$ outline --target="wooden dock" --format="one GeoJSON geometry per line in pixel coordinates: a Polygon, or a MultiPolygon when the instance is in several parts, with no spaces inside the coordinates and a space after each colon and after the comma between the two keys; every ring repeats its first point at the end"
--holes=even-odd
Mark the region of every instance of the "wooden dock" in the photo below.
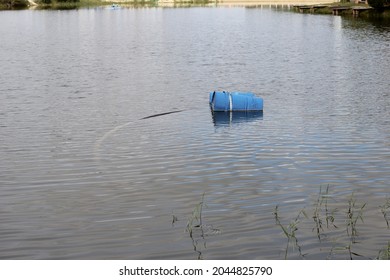
{"type": "Polygon", "coordinates": [[[374,9],[372,7],[356,6],[354,7],[352,7],[353,16],[358,17],[361,12],[370,10],[374,9]]]}
{"type": "Polygon", "coordinates": [[[304,13],[305,11],[309,11],[310,13],[314,13],[316,9],[319,9],[328,7],[330,6],[324,5],[297,5],[293,7],[296,8],[300,13],[304,13]]]}
{"type": "MultiPolygon", "coordinates": [[[[351,10],[353,15],[353,16],[358,17],[360,13],[366,11],[371,10],[374,8],[367,6],[334,6],[318,4],[316,5],[293,5],[293,8],[301,13],[315,13],[316,10],[319,9],[327,8],[331,10],[333,15],[339,15],[345,12],[347,12],[351,13],[351,10]]],[[[363,0],[355,0],[360,2],[363,0]]]]}
{"type": "Polygon", "coordinates": [[[345,11],[351,10],[353,8],[346,6],[335,6],[337,7],[332,7],[332,11],[333,15],[338,15],[345,11]]]}

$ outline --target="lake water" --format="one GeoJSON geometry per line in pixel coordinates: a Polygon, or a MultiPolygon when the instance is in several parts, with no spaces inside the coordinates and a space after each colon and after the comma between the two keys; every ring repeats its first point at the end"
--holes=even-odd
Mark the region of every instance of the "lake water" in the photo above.
{"type": "Polygon", "coordinates": [[[66,11],[4,11],[0,13],[0,259],[199,259],[322,259],[377,258],[390,241],[385,212],[390,216],[390,24],[335,16],[310,15],[270,9],[269,8],[147,8],[110,10],[101,8],[66,11]],[[264,98],[263,115],[227,114],[211,115],[207,95],[213,90],[250,91],[264,98]],[[292,236],[289,243],[280,225],[286,227],[298,217],[296,226],[289,229],[292,236]],[[349,217],[356,222],[357,234],[353,234],[349,217]],[[324,194],[328,190],[315,211],[320,191],[324,194]],[[143,119],[148,116],[173,111],[174,113],[143,119]],[[307,216],[298,215],[303,208],[307,216]],[[332,215],[336,228],[330,223],[332,215]]]}

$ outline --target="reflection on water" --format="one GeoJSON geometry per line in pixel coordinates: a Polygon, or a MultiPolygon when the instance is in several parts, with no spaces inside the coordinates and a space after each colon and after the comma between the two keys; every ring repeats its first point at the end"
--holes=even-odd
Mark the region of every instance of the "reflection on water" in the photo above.
{"type": "Polygon", "coordinates": [[[235,111],[231,112],[231,111],[222,112],[220,111],[216,112],[212,110],[211,109],[211,113],[214,125],[217,127],[220,126],[231,126],[231,125],[260,120],[263,118],[263,111],[235,111]]]}
{"type": "MultiPolygon", "coordinates": [[[[72,11],[9,11],[1,13],[0,80],[0,259],[196,259],[201,254],[202,259],[279,259],[284,257],[286,240],[274,217],[275,205],[279,206],[280,224],[287,227],[303,207],[310,213],[321,186],[330,186],[332,202],[328,209],[339,209],[340,221],[345,221],[349,198],[353,192],[359,206],[364,204],[364,223],[358,223],[359,243],[353,245],[353,250],[364,258],[375,257],[388,241],[388,225],[379,210],[389,196],[390,166],[390,107],[388,75],[390,68],[390,34],[386,25],[382,28],[357,20],[330,16],[318,16],[265,9],[225,8],[206,8],[176,9],[147,8],[143,9],[83,9],[72,11]],[[222,88],[231,91],[253,92],[262,96],[267,105],[263,113],[209,113],[208,92],[222,88]],[[204,192],[204,202],[201,231],[195,227],[192,241],[186,229],[189,218],[204,192]]],[[[329,256],[328,248],[347,246],[348,242],[341,233],[342,224],[319,242],[311,224],[304,220],[296,233],[303,255],[309,259],[323,259],[329,256]]],[[[348,252],[331,257],[349,258],[348,252]]],[[[288,257],[299,258],[292,250],[288,257]]]]}

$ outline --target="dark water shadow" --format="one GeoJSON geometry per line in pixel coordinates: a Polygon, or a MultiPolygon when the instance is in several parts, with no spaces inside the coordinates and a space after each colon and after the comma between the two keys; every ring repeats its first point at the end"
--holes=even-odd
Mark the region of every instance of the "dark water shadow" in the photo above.
{"type": "Polygon", "coordinates": [[[263,119],[263,111],[248,111],[218,112],[211,110],[212,119],[215,127],[223,127],[241,124],[247,123],[263,119]]]}

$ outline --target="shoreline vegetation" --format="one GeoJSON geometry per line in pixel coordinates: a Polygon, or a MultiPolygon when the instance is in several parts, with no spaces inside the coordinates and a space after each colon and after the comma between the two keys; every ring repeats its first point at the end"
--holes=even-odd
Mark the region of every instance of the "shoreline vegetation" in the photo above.
{"type": "MultiPolygon", "coordinates": [[[[286,246],[284,250],[284,259],[291,257],[295,259],[306,259],[305,247],[298,240],[298,234],[300,240],[302,230],[306,232],[312,232],[310,239],[317,240],[320,252],[311,252],[311,254],[318,254],[327,255],[326,259],[365,259],[390,260],[390,241],[383,242],[382,247],[378,246],[377,250],[371,250],[377,254],[369,256],[359,251],[364,247],[364,235],[368,233],[361,228],[365,222],[365,216],[366,212],[371,212],[366,208],[367,204],[357,200],[353,191],[347,200],[342,204],[346,205],[340,210],[337,197],[329,191],[330,187],[329,185],[324,189],[321,186],[317,197],[309,209],[303,207],[294,218],[289,221],[281,218],[278,204],[274,210],[275,225],[280,227],[282,235],[286,238],[286,246]]],[[[385,231],[390,229],[389,218],[388,216],[390,208],[390,197],[385,197],[382,205],[377,205],[375,213],[382,217],[382,224],[378,223],[378,227],[385,231]]]]}
{"type": "MultiPolygon", "coordinates": [[[[380,243],[373,245],[365,244],[366,237],[369,233],[365,225],[365,220],[375,218],[372,214],[379,217],[374,225],[377,230],[384,231],[384,237],[390,228],[390,198],[386,196],[380,204],[373,206],[358,200],[355,193],[351,192],[344,201],[340,201],[339,197],[330,191],[331,185],[324,187],[320,186],[318,196],[308,198],[308,204],[297,213],[282,213],[278,204],[274,208],[273,214],[274,218],[274,226],[280,228],[280,235],[285,241],[279,249],[281,259],[318,259],[322,260],[345,259],[390,260],[390,240],[385,239],[380,243]]],[[[207,208],[205,202],[205,193],[203,193],[200,201],[195,206],[188,220],[185,232],[187,233],[192,241],[193,250],[198,255],[198,259],[203,259],[202,250],[207,249],[207,244],[209,237],[223,234],[222,229],[215,228],[212,224],[206,223],[207,217],[203,213],[203,209],[207,208]]],[[[172,226],[182,219],[172,213],[172,226]]]]}
{"type": "Polygon", "coordinates": [[[390,19],[390,6],[390,1],[386,0],[368,0],[374,7],[377,2],[385,3],[389,3],[384,6],[372,8],[366,1],[358,0],[356,4],[354,0],[342,0],[335,2],[330,2],[326,0],[0,0],[0,10],[38,9],[55,9],[60,10],[86,8],[105,7],[115,9],[126,8],[149,7],[180,7],[203,6],[238,6],[252,8],[267,6],[279,9],[287,9],[292,11],[301,13],[324,14],[329,14],[351,16],[356,16],[368,18],[374,17],[390,19]]]}
{"type": "MultiPolygon", "coordinates": [[[[297,214],[291,213],[282,213],[278,204],[274,208],[273,214],[274,218],[274,226],[280,229],[279,235],[285,241],[278,250],[280,254],[280,259],[305,259],[334,260],[341,259],[357,260],[361,259],[374,260],[390,260],[390,240],[385,238],[374,245],[365,244],[366,236],[370,234],[364,222],[368,219],[376,219],[376,223],[369,226],[383,231],[383,236],[387,236],[388,230],[390,230],[390,198],[386,197],[376,205],[370,205],[360,200],[353,191],[342,202],[339,197],[330,191],[331,185],[320,186],[317,196],[308,196],[308,203],[297,214]]],[[[187,221],[185,230],[192,242],[193,249],[199,259],[203,259],[203,250],[207,248],[207,243],[210,237],[223,234],[223,230],[215,227],[207,221],[207,215],[204,215],[203,210],[208,207],[205,203],[205,193],[203,193],[201,199],[195,206],[187,221]]],[[[172,226],[183,220],[172,213],[172,226]]]]}
{"type": "MultiPolygon", "coordinates": [[[[72,9],[96,7],[121,8],[122,7],[163,7],[218,6],[242,6],[250,8],[254,8],[264,6],[287,9],[302,13],[323,14],[375,16],[390,18],[390,6],[386,6],[381,9],[374,9],[364,1],[359,1],[356,4],[354,0],[343,0],[335,2],[330,2],[326,0],[0,0],[0,10],[35,9],[72,9]]],[[[385,0],[370,0],[373,1],[387,1],[385,0]]]]}

